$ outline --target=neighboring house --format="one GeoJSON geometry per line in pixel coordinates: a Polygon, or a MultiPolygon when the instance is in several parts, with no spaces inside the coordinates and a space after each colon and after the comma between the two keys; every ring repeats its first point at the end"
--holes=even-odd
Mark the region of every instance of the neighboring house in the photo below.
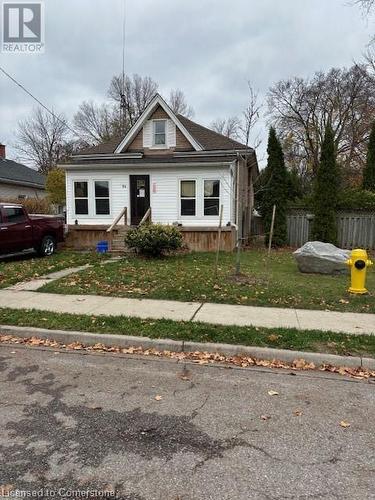
{"type": "Polygon", "coordinates": [[[27,198],[41,198],[45,196],[45,177],[36,171],[24,165],[8,159],[6,157],[6,150],[4,145],[0,144],[0,201],[13,200],[21,200],[27,198]]]}
{"type": "MultiPolygon", "coordinates": [[[[185,241],[191,249],[208,250],[215,248],[220,215],[222,205],[223,248],[231,249],[235,246],[237,226],[244,238],[248,236],[253,202],[253,181],[259,172],[254,150],[198,124],[173,112],[161,96],[157,94],[125,137],[89,148],[72,157],[69,163],[61,166],[66,169],[67,207],[67,222],[70,232],[68,239],[73,246],[93,246],[95,242],[108,236],[106,231],[116,218],[127,208],[127,225],[135,226],[139,224],[146,212],[150,207],[152,222],[177,225],[181,228],[185,241]]],[[[116,226],[114,231],[121,231],[117,241],[122,240],[124,227],[116,226]]]]}

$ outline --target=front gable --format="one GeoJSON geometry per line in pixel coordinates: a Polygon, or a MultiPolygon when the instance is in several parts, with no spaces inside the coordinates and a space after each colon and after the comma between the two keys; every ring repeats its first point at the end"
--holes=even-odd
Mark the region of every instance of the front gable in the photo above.
{"type": "Polygon", "coordinates": [[[131,142],[120,152],[143,152],[145,156],[161,154],[173,154],[174,151],[194,151],[194,148],[190,142],[160,105],[155,108],[155,109],[149,118],[145,121],[143,126],[141,129],[131,142]],[[154,120],[166,120],[166,143],[165,147],[153,147],[153,124],[154,120]]]}
{"type": "Polygon", "coordinates": [[[203,148],[191,135],[165,101],[157,94],[150,103],[135,124],[117,147],[114,153],[137,152],[142,152],[146,155],[164,154],[170,154],[176,151],[201,151],[203,148]]]}

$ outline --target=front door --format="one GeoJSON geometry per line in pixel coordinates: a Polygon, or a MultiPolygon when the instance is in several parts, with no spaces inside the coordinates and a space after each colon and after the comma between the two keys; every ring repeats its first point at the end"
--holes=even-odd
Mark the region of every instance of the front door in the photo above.
{"type": "Polygon", "coordinates": [[[130,175],[130,193],[131,215],[131,225],[138,225],[141,220],[150,206],[150,182],[149,175],[130,175]]]}

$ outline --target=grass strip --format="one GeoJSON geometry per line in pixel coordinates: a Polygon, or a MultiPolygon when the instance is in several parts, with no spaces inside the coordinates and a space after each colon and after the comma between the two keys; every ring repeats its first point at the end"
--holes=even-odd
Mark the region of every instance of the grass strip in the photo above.
{"type": "Polygon", "coordinates": [[[56,313],[26,309],[20,310],[5,308],[0,308],[0,324],[88,332],[107,334],[132,335],[133,336],[202,342],[214,342],[231,344],[328,353],[342,355],[361,355],[369,357],[375,357],[375,336],[357,335],[317,331],[306,331],[288,328],[277,328],[271,329],[256,327],[225,326],[167,320],[146,320],[122,316],[110,317],[56,313]]]}

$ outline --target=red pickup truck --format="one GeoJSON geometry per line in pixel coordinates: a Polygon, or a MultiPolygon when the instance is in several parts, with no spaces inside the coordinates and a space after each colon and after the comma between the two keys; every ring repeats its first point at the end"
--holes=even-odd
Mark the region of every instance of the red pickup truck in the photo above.
{"type": "Polygon", "coordinates": [[[42,215],[29,215],[22,205],[0,203],[0,255],[6,255],[14,253],[20,253],[26,250],[35,250],[42,256],[47,256],[51,255],[55,252],[58,243],[63,241],[64,237],[64,222],[62,218],[54,216],[42,215]]]}

